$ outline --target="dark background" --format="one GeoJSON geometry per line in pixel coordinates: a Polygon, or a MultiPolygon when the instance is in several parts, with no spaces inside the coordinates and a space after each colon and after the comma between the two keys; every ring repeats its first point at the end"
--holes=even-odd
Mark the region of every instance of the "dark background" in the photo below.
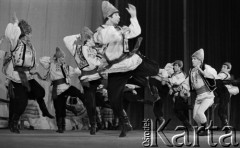
{"type": "MultiPolygon", "coordinates": [[[[236,78],[240,78],[239,57],[239,51],[240,45],[239,41],[240,35],[240,0],[147,0],[143,1],[135,0],[111,0],[109,1],[119,9],[121,18],[120,25],[128,25],[130,16],[126,10],[127,4],[130,3],[136,6],[137,10],[137,15],[142,31],[141,35],[144,39],[140,49],[140,51],[148,57],[155,60],[159,63],[160,67],[164,67],[168,62],[172,62],[178,59],[184,61],[184,71],[187,73],[191,65],[191,55],[200,48],[203,48],[205,53],[205,62],[213,67],[219,72],[222,64],[226,61],[231,62],[233,67],[231,73],[236,78]]],[[[238,130],[240,130],[240,119],[238,113],[238,108],[240,104],[239,94],[231,98],[230,119],[230,124],[238,130]]],[[[170,99],[165,102],[164,108],[165,118],[173,118],[168,128],[174,128],[179,122],[174,116],[172,109],[172,103],[170,99]]],[[[139,123],[135,123],[135,127],[141,128],[141,120],[144,118],[142,114],[138,119],[139,123]]],[[[152,110],[148,107],[145,107],[145,111],[152,115],[152,110]]],[[[217,113],[215,114],[216,125],[220,125],[217,113]]],[[[130,45],[133,46],[136,39],[130,40],[130,45]]],[[[141,107],[137,108],[134,106],[137,114],[137,109],[141,109],[141,107]]]]}

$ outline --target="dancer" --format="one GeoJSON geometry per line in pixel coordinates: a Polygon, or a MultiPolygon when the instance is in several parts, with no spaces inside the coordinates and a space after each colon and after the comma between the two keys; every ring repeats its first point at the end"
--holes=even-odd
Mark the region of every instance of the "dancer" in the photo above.
{"type": "Polygon", "coordinates": [[[111,4],[107,1],[103,1],[102,6],[103,16],[105,20],[105,24],[99,27],[94,35],[95,42],[99,44],[104,50],[104,55],[110,65],[114,61],[119,60],[124,57],[124,59],[119,63],[113,65],[110,69],[106,70],[109,74],[108,75],[108,96],[115,116],[119,117],[121,128],[121,132],[119,137],[126,137],[126,132],[132,129],[128,117],[126,113],[123,109],[123,93],[125,85],[131,76],[140,78],[142,80],[146,80],[146,77],[156,75],[158,72],[158,64],[149,60],[145,57],[138,54],[130,54],[130,56],[124,56],[129,54],[128,39],[136,37],[141,34],[141,29],[137,19],[136,10],[135,6],[128,4],[128,8],[126,8],[130,15],[131,16],[130,21],[131,23],[129,27],[125,26],[123,27],[117,26],[120,20],[119,11],[111,4]]]}
{"type": "MultiPolygon", "coordinates": [[[[221,81],[217,81],[217,89],[215,90],[216,94],[216,98],[217,96],[219,100],[219,103],[218,114],[221,121],[222,127],[227,126],[229,126],[228,116],[227,113],[227,109],[231,96],[231,95],[235,95],[239,93],[239,90],[237,86],[229,85],[224,85],[221,81]]],[[[221,70],[218,75],[219,79],[222,80],[230,80],[231,78],[230,72],[232,68],[232,66],[230,62],[227,62],[223,63],[221,70]]],[[[227,127],[226,133],[229,133],[230,131],[229,127],[228,129],[227,127]]]]}
{"type": "Polygon", "coordinates": [[[215,80],[217,77],[217,73],[215,69],[208,65],[203,63],[204,59],[204,50],[202,49],[197,50],[192,56],[192,61],[193,69],[191,69],[189,75],[186,79],[182,84],[184,89],[182,91],[187,94],[190,95],[186,90],[195,90],[197,95],[194,106],[193,113],[193,117],[196,122],[203,127],[203,130],[199,130],[198,133],[199,136],[206,136],[207,134],[207,130],[205,130],[205,129],[207,125],[207,119],[204,113],[214,102],[214,96],[215,98],[213,91],[215,88],[215,80]]]}
{"type": "Polygon", "coordinates": [[[4,55],[9,54],[9,58],[4,60],[3,68],[3,72],[7,77],[10,81],[9,82],[8,90],[9,90],[14,94],[14,98],[10,97],[10,112],[9,123],[10,131],[16,133],[20,133],[17,125],[20,117],[23,113],[26,107],[28,102],[28,98],[32,98],[36,99],[42,112],[42,115],[51,118],[55,118],[49,113],[44,100],[45,92],[43,88],[33,77],[32,73],[36,68],[36,53],[30,39],[32,31],[31,26],[24,20],[18,20],[15,13],[14,14],[13,19],[13,23],[9,23],[6,28],[5,32],[5,36],[9,41],[11,45],[10,50],[4,55]]]}
{"type": "MultiPolygon", "coordinates": [[[[68,96],[77,97],[85,104],[85,101],[83,95],[77,88],[71,85],[70,84],[70,76],[71,76],[75,74],[81,75],[81,71],[77,68],[74,68],[66,64],[64,58],[65,58],[65,54],[64,53],[61,49],[57,47],[56,49],[56,53],[54,55],[52,60],[51,57],[41,57],[40,60],[40,64],[48,71],[47,73],[49,77],[49,79],[52,83],[52,97],[54,105],[56,116],[56,120],[58,129],[57,132],[62,133],[64,132],[65,128],[66,107],[66,101],[68,96]]],[[[74,108],[69,108],[69,107],[66,109],[76,112],[74,108]]]]}
{"type": "Polygon", "coordinates": [[[183,62],[181,60],[177,60],[173,63],[173,67],[174,73],[168,78],[163,78],[163,82],[164,81],[168,82],[169,85],[168,85],[170,89],[169,94],[173,96],[174,108],[174,112],[176,116],[188,130],[192,130],[192,126],[189,122],[188,112],[189,108],[187,98],[181,95],[181,85],[184,81],[186,77],[185,73],[182,70],[183,66],[183,62]]]}
{"type": "Polygon", "coordinates": [[[105,77],[106,79],[106,75],[97,72],[97,67],[104,63],[100,60],[102,60],[101,55],[97,49],[95,48],[95,44],[93,40],[93,33],[88,27],[84,27],[81,32],[81,34],[67,36],[63,39],[65,44],[67,48],[74,57],[79,69],[83,72],[94,71],[92,75],[85,75],[80,77],[80,79],[83,84],[84,91],[84,95],[86,99],[86,106],[88,115],[90,122],[90,134],[95,136],[96,132],[96,99],[95,101],[97,88],[101,83],[101,79],[105,77]]]}

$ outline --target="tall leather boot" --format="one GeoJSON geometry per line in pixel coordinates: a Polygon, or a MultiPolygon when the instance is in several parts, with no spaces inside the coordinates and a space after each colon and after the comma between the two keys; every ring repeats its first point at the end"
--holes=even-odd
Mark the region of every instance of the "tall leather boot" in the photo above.
{"type": "Polygon", "coordinates": [[[8,124],[8,128],[9,128],[12,133],[13,131],[13,124],[12,117],[9,117],[8,124]]]}
{"type": "Polygon", "coordinates": [[[62,133],[64,132],[63,128],[62,123],[63,122],[62,117],[61,117],[57,118],[56,122],[57,120],[57,124],[58,130],[55,132],[62,133]]]}
{"type": "MultiPolygon", "coordinates": [[[[223,119],[225,120],[222,120],[222,128],[226,126],[230,126],[229,125],[229,123],[227,119],[223,119]]],[[[231,129],[228,127],[225,129],[225,134],[227,134],[231,132],[231,129]]]]}
{"type": "Polygon", "coordinates": [[[65,118],[62,118],[62,128],[64,132],[66,129],[66,125],[65,118]]]}
{"type": "Polygon", "coordinates": [[[190,121],[186,120],[182,122],[184,124],[182,125],[186,127],[188,131],[193,131],[193,127],[192,126],[189,122],[190,121]]]}
{"type": "Polygon", "coordinates": [[[18,126],[19,116],[15,114],[13,114],[12,119],[10,126],[10,131],[14,133],[18,133],[19,135],[20,132],[18,126]]]}
{"type": "Polygon", "coordinates": [[[93,117],[93,121],[90,121],[90,127],[91,125],[90,130],[90,135],[95,135],[96,133],[96,117],[93,117]]]}
{"type": "Polygon", "coordinates": [[[200,125],[203,127],[199,129],[201,130],[197,131],[198,136],[207,136],[208,135],[208,131],[206,129],[207,123],[204,123],[200,125]]]}
{"type": "Polygon", "coordinates": [[[122,113],[122,116],[118,119],[120,120],[121,132],[119,136],[120,137],[125,137],[127,132],[132,130],[132,125],[131,125],[127,115],[124,109],[122,113]]]}
{"type": "Polygon", "coordinates": [[[52,116],[49,112],[43,99],[37,99],[37,101],[42,112],[42,116],[45,117],[45,116],[51,119],[55,118],[53,117],[55,116],[52,116]]]}

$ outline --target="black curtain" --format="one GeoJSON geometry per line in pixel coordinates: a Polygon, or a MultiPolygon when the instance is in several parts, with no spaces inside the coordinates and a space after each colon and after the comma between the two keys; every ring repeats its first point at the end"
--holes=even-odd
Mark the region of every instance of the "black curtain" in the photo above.
{"type": "MultiPolygon", "coordinates": [[[[167,63],[172,62],[178,59],[185,62],[184,72],[188,72],[191,65],[191,55],[200,48],[203,48],[205,52],[205,62],[213,67],[219,72],[223,62],[228,61],[232,63],[233,68],[231,72],[235,78],[240,78],[240,70],[238,64],[240,44],[238,40],[240,37],[240,4],[239,0],[190,0],[147,0],[143,1],[135,0],[109,0],[120,10],[121,21],[121,25],[128,25],[130,16],[126,10],[127,3],[130,3],[136,6],[137,10],[137,15],[142,31],[141,35],[144,39],[140,49],[143,54],[159,63],[160,67],[164,67],[167,63]],[[187,22],[184,24],[184,19],[187,22]]],[[[231,98],[231,123],[236,129],[240,130],[240,119],[237,115],[237,109],[240,104],[239,94],[231,98]]],[[[176,125],[173,123],[178,123],[172,112],[172,100],[168,99],[165,103],[164,108],[165,117],[173,119],[171,128],[176,125]]],[[[136,39],[130,40],[130,44],[132,47],[136,39]]],[[[214,119],[218,119],[217,113],[214,119]]]]}
{"type": "MultiPolygon", "coordinates": [[[[187,2],[187,40],[189,53],[189,57],[195,51],[200,48],[203,48],[205,52],[205,63],[206,63],[212,66],[219,72],[223,63],[227,61],[231,62],[233,67],[231,72],[235,79],[240,77],[240,70],[238,65],[239,61],[239,51],[240,45],[238,40],[240,37],[240,25],[239,21],[240,11],[240,4],[238,0],[233,0],[229,1],[225,0],[193,0],[195,1],[189,0],[187,2]]],[[[239,130],[240,128],[240,119],[237,114],[237,109],[240,105],[239,94],[232,97],[231,100],[231,117],[230,124],[239,130]]],[[[218,122],[217,125],[219,125],[219,119],[216,112],[215,114],[215,118],[218,122]]]]}

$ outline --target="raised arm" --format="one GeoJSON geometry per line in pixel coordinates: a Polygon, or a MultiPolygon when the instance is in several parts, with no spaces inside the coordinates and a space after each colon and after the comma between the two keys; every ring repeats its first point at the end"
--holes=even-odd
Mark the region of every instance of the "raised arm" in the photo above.
{"type": "Polygon", "coordinates": [[[15,13],[14,12],[13,19],[13,23],[9,23],[6,28],[5,33],[6,38],[8,38],[11,43],[11,50],[15,49],[18,40],[20,35],[21,35],[21,31],[19,26],[18,25],[18,20],[15,13]]]}
{"type": "Polygon", "coordinates": [[[64,37],[64,39],[63,40],[65,45],[72,55],[74,56],[76,48],[77,45],[79,40],[80,40],[81,36],[80,34],[75,34],[77,35],[72,35],[64,37]]]}
{"type": "Polygon", "coordinates": [[[136,11],[136,7],[130,4],[128,4],[128,8],[126,8],[129,13],[131,16],[130,20],[131,24],[130,23],[129,27],[125,26],[123,28],[123,33],[127,39],[133,38],[141,34],[141,28],[137,19],[136,11]]]}
{"type": "Polygon", "coordinates": [[[42,57],[39,59],[41,67],[42,66],[44,67],[42,68],[49,69],[50,67],[51,61],[51,57],[43,56],[45,57],[42,57]]]}

